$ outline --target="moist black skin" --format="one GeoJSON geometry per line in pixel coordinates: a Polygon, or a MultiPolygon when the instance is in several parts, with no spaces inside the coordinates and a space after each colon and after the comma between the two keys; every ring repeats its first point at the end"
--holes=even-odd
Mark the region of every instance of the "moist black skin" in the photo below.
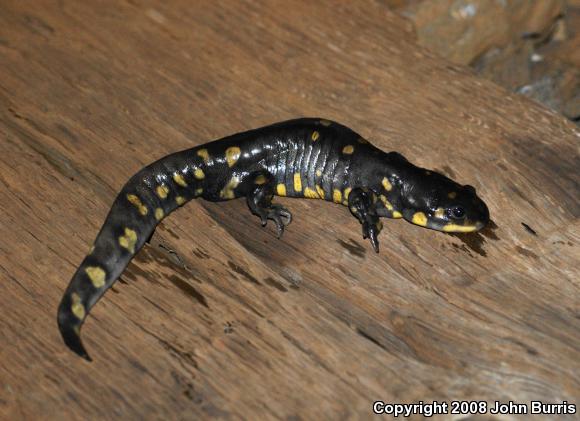
{"type": "Polygon", "coordinates": [[[122,273],[130,261],[151,236],[158,223],[178,207],[195,198],[216,202],[245,197],[251,212],[259,217],[263,227],[272,219],[280,238],[293,217],[285,207],[272,203],[273,196],[320,199],[345,205],[361,224],[363,237],[369,239],[375,251],[379,251],[378,235],[383,226],[380,218],[401,218],[420,226],[444,232],[468,232],[480,230],[489,222],[489,211],[472,186],[459,184],[439,173],[414,166],[397,152],[384,152],[369,143],[354,131],[338,123],[318,118],[304,118],[283,122],[237,134],[167,156],[143,168],[127,182],[115,200],[90,252],[81,263],[64,294],[58,309],[58,325],[66,345],[79,355],[90,360],[80,338],[80,329],[91,308],[122,273]]]}

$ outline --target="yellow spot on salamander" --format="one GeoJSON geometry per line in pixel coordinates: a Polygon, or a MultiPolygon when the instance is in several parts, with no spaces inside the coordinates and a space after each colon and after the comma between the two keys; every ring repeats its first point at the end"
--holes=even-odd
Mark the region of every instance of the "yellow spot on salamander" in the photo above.
{"type": "Polygon", "coordinates": [[[468,225],[464,226],[450,223],[444,226],[443,226],[442,230],[446,232],[472,232],[477,230],[477,227],[473,225],[468,225]]]}
{"type": "Polygon", "coordinates": [[[319,196],[322,200],[325,197],[325,193],[323,189],[320,185],[316,185],[316,189],[319,196]]]}
{"type": "Polygon", "coordinates": [[[319,139],[320,135],[318,131],[314,131],[311,136],[312,141],[315,141],[319,139]]]}
{"type": "Polygon", "coordinates": [[[195,190],[195,194],[196,196],[200,196],[203,192],[203,188],[199,188],[195,190]]]}
{"type": "Polygon", "coordinates": [[[206,164],[209,160],[209,154],[206,148],[197,151],[197,155],[203,159],[206,164]]]}
{"type": "Polygon", "coordinates": [[[349,155],[352,154],[354,151],[354,146],[352,145],[347,145],[343,148],[342,153],[345,154],[349,155]]]}
{"type": "Polygon", "coordinates": [[[397,219],[399,219],[403,217],[403,215],[398,211],[393,211],[392,214],[392,218],[397,219]]]}
{"type": "Polygon", "coordinates": [[[332,123],[331,121],[324,119],[322,119],[318,122],[322,125],[326,127],[330,126],[332,123]]]}
{"type": "Polygon", "coordinates": [[[156,188],[156,192],[158,196],[162,199],[166,199],[169,192],[169,188],[166,185],[162,184],[156,188]]]}
{"type": "Polygon", "coordinates": [[[194,176],[197,180],[201,180],[205,178],[205,175],[202,169],[198,168],[197,167],[194,171],[194,176]]]}
{"type": "Polygon", "coordinates": [[[239,182],[239,178],[238,178],[234,176],[230,180],[226,185],[221,191],[220,193],[220,197],[226,199],[234,199],[235,197],[234,189],[238,186],[239,182]]]}
{"type": "Polygon", "coordinates": [[[181,174],[174,174],[173,177],[174,182],[180,186],[183,187],[187,187],[187,184],[184,178],[181,174]]]}
{"type": "Polygon", "coordinates": [[[382,184],[386,191],[391,191],[393,187],[389,180],[388,181],[387,177],[384,177],[382,181],[382,184]]]}
{"type": "Polygon", "coordinates": [[[304,197],[309,198],[316,199],[320,198],[320,197],[316,191],[308,187],[304,189],[304,197]]]}
{"type": "Polygon", "coordinates": [[[181,196],[177,196],[175,199],[175,200],[177,204],[177,205],[181,206],[182,205],[186,202],[186,200],[185,198],[181,196]]]}
{"type": "Polygon", "coordinates": [[[322,176],[322,172],[319,168],[317,171],[316,169],[316,175],[317,177],[321,177],[322,176]]]}
{"type": "Polygon", "coordinates": [[[121,247],[127,249],[130,253],[134,253],[135,251],[135,247],[137,240],[137,233],[133,230],[129,228],[125,228],[124,233],[124,235],[120,236],[118,240],[121,247]]]}
{"type": "Polygon", "coordinates": [[[333,192],[333,201],[336,203],[341,203],[342,201],[342,194],[340,190],[336,189],[334,189],[333,192]]]}
{"type": "Polygon", "coordinates": [[[142,203],[138,196],[137,196],[133,194],[127,194],[127,197],[128,201],[138,208],[140,214],[144,216],[145,215],[147,215],[148,211],[147,207],[142,203]]]}
{"type": "Polygon", "coordinates": [[[285,196],[287,195],[286,190],[286,186],[283,184],[278,184],[277,187],[277,195],[280,196],[285,196]]]}
{"type": "Polygon", "coordinates": [[[254,184],[258,185],[262,185],[266,183],[267,180],[265,176],[261,174],[257,176],[254,181],[254,184]]]}
{"type": "Polygon", "coordinates": [[[394,208],[393,207],[389,200],[388,200],[386,196],[382,195],[379,196],[379,197],[382,202],[383,202],[386,209],[390,211],[393,211],[394,208]]]}
{"type": "Polygon", "coordinates": [[[84,319],[86,313],[84,305],[82,304],[80,296],[76,293],[72,293],[71,296],[71,302],[72,300],[71,309],[72,313],[80,320],[84,319]]]}
{"type": "Polygon", "coordinates": [[[434,215],[436,218],[440,218],[440,219],[444,218],[445,214],[445,210],[442,208],[440,207],[435,210],[434,215]]]}
{"type": "Polygon", "coordinates": [[[231,167],[236,163],[239,158],[241,154],[241,151],[239,147],[230,147],[226,149],[225,154],[226,160],[228,164],[229,167],[231,167]]]}
{"type": "Polygon", "coordinates": [[[90,249],[88,254],[92,254],[94,251],[95,250],[95,246],[93,244],[90,248],[90,249]]]}
{"type": "Polygon", "coordinates": [[[344,190],[344,199],[347,200],[348,200],[348,198],[352,190],[352,188],[348,187],[344,190]]]}
{"type": "Polygon", "coordinates": [[[353,189],[349,187],[345,189],[343,193],[343,199],[342,204],[346,206],[348,206],[348,198],[352,190],[353,189]]]}
{"type": "Polygon", "coordinates": [[[294,189],[297,193],[298,192],[302,191],[302,186],[301,177],[299,173],[295,173],[293,177],[294,183],[294,189]]]}
{"type": "Polygon", "coordinates": [[[449,192],[447,196],[448,196],[449,199],[455,199],[457,195],[458,194],[454,191],[450,192],[449,192]]]}
{"type": "Polygon", "coordinates": [[[422,212],[417,212],[413,215],[412,219],[412,223],[413,223],[420,226],[426,226],[427,224],[427,219],[426,215],[422,212]]]}
{"type": "Polygon", "coordinates": [[[156,208],[155,213],[155,217],[157,221],[158,221],[162,220],[164,216],[164,212],[163,209],[159,208],[156,208]]]}
{"type": "Polygon", "coordinates": [[[89,278],[95,288],[102,288],[105,284],[106,273],[103,269],[97,266],[90,266],[85,269],[85,271],[89,278]]]}

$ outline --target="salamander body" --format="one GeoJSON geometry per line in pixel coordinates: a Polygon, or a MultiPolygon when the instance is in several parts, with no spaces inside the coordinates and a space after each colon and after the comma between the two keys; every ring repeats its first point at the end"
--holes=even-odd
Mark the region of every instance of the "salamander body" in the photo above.
{"type": "Polygon", "coordinates": [[[234,135],[164,157],[139,171],[125,185],[115,200],[90,252],[81,263],[64,294],[58,309],[58,324],[65,343],[80,356],[90,359],[80,339],[80,328],[90,309],[122,273],[130,261],[150,237],[159,222],[177,208],[196,197],[215,202],[245,197],[251,212],[259,217],[264,227],[269,219],[275,222],[279,238],[291,220],[291,213],[283,206],[272,203],[273,196],[320,199],[345,205],[361,224],[364,238],[369,238],[373,248],[379,252],[378,234],[382,228],[381,217],[402,218],[416,225],[446,232],[471,232],[483,228],[489,220],[488,208],[472,186],[460,184],[436,172],[416,167],[397,152],[384,152],[373,146],[352,130],[340,124],[322,119],[304,118],[279,123],[234,135]]]}

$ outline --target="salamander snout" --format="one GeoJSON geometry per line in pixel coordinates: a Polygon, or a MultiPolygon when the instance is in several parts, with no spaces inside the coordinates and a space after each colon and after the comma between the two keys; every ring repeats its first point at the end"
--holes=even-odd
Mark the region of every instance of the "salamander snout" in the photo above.
{"type": "Polygon", "coordinates": [[[449,179],[442,177],[438,182],[436,188],[431,188],[424,201],[415,201],[415,205],[403,211],[404,218],[417,225],[444,232],[470,232],[479,231],[487,225],[490,217],[488,208],[484,201],[478,197],[475,188],[469,185],[462,186],[449,179]]]}
{"type": "Polygon", "coordinates": [[[485,227],[489,221],[489,211],[484,201],[477,196],[475,188],[467,184],[453,192],[448,192],[445,198],[439,198],[438,205],[429,209],[431,228],[442,231],[449,232],[469,232],[478,231],[485,227]]]}

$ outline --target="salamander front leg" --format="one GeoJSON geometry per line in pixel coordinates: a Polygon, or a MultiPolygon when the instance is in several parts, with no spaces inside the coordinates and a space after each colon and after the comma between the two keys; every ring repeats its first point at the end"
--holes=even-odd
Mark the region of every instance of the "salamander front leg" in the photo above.
{"type": "Polygon", "coordinates": [[[266,226],[268,220],[273,220],[276,225],[278,239],[282,236],[285,226],[289,225],[292,220],[292,215],[286,208],[281,205],[272,204],[275,187],[275,181],[273,177],[269,172],[263,171],[259,171],[250,175],[248,182],[249,189],[246,197],[248,205],[252,213],[260,217],[262,226],[266,226]]]}
{"type": "Polygon", "coordinates": [[[377,253],[379,252],[379,248],[378,235],[382,228],[382,223],[377,215],[375,203],[376,203],[377,199],[376,195],[370,190],[361,188],[355,188],[350,194],[348,200],[348,205],[351,212],[359,221],[362,225],[363,238],[369,238],[372,246],[377,253]]]}

